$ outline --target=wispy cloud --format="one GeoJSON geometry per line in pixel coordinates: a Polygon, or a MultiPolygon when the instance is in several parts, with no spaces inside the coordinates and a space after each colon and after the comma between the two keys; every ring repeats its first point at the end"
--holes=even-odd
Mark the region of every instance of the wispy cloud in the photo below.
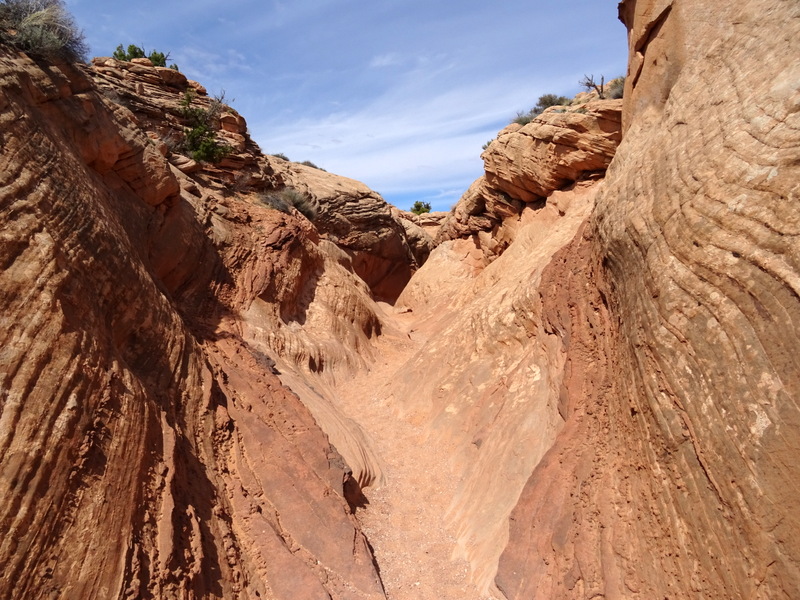
{"type": "Polygon", "coordinates": [[[227,78],[245,75],[253,72],[253,68],[245,55],[238,51],[230,48],[219,52],[213,52],[197,46],[187,45],[182,47],[175,53],[181,57],[179,66],[183,72],[193,78],[200,79],[223,75],[227,78]]]}
{"type": "Polygon", "coordinates": [[[383,54],[373,57],[369,64],[370,67],[375,68],[382,68],[403,65],[406,61],[399,53],[393,52],[383,54]]]}
{"type": "Polygon", "coordinates": [[[321,119],[301,119],[288,121],[265,118],[249,120],[251,132],[271,152],[282,152],[297,160],[311,160],[331,171],[363,181],[389,198],[416,191],[432,197],[435,209],[449,207],[458,188],[463,193],[472,181],[482,174],[483,165],[480,156],[483,144],[495,137],[497,131],[506,125],[515,112],[511,109],[528,107],[536,97],[548,90],[541,81],[520,82],[516,77],[459,82],[455,84],[435,86],[431,83],[448,71],[435,69],[427,73],[419,71],[385,90],[382,95],[349,110],[332,113],[321,119]]]}
{"type": "Polygon", "coordinates": [[[390,198],[408,199],[415,194],[444,208],[482,172],[481,147],[520,110],[530,108],[542,93],[570,94],[577,91],[577,81],[585,72],[615,76],[624,70],[626,36],[613,8],[595,0],[570,0],[569,7],[542,0],[513,0],[492,4],[477,0],[465,0],[457,6],[421,0],[387,3],[364,0],[242,0],[227,4],[222,14],[215,0],[194,0],[191,12],[179,3],[161,3],[156,18],[148,6],[134,3],[111,4],[100,0],[65,0],[88,35],[94,53],[109,55],[118,44],[137,43],[168,52],[183,71],[213,92],[224,90],[236,100],[235,108],[247,118],[252,136],[267,152],[282,152],[298,160],[311,160],[330,171],[361,180],[390,198]]]}

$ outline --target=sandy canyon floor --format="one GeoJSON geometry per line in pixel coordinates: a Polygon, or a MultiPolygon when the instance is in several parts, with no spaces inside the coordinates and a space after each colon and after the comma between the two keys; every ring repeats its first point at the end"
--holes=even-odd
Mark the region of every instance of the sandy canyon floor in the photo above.
{"type": "Polygon", "coordinates": [[[364,490],[369,505],[357,511],[357,517],[373,548],[389,600],[483,600],[491,597],[481,595],[470,581],[468,562],[454,557],[455,535],[445,517],[461,477],[450,465],[450,450],[445,442],[430,435],[411,418],[403,417],[392,399],[389,384],[406,362],[426,341],[425,331],[416,329],[418,318],[413,312],[396,313],[392,307],[384,306],[387,319],[395,331],[379,338],[375,363],[370,368],[349,381],[340,383],[338,394],[341,410],[360,425],[369,437],[381,461],[386,482],[375,489],[364,490]]]}

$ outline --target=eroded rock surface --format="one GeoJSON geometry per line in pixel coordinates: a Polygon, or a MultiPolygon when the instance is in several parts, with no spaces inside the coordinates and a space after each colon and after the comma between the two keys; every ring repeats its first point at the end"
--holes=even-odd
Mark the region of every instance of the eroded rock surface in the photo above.
{"type": "MultiPolygon", "coordinates": [[[[532,476],[511,519],[511,540],[501,560],[497,582],[508,598],[672,597],[739,598],[791,598],[799,587],[797,530],[800,506],[790,486],[797,478],[798,375],[796,326],[800,313],[796,282],[800,249],[797,243],[800,74],[794,59],[800,49],[800,10],[796,3],[773,1],[727,3],[721,18],[705,19],[719,7],[718,3],[676,2],[623,2],[622,13],[632,31],[626,137],[615,158],[589,225],[595,266],[581,267],[584,289],[598,288],[600,297],[577,293],[560,310],[558,331],[572,356],[576,334],[605,331],[609,372],[594,372],[596,383],[585,395],[568,393],[570,409],[564,431],[532,476]],[[599,327],[588,317],[601,316],[599,327]]],[[[552,268],[576,277],[574,263],[567,255],[552,268]]],[[[603,364],[594,350],[587,375],[603,364]]]]}
{"type": "Polygon", "coordinates": [[[596,100],[575,106],[547,108],[539,117],[524,126],[514,123],[501,131],[496,139],[490,143],[483,155],[488,185],[512,198],[528,202],[544,198],[569,183],[596,172],[604,172],[610,163],[621,138],[621,100],[596,100]]]}
{"type": "Polygon", "coordinates": [[[319,209],[314,225],[323,236],[333,242],[349,256],[353,271],[365,281],[377,299],[393,302],[405,287],[414,271],[423,263],[430,251],[424,251],[417,232],[409,230],[380,195],[359,182],[301,164],[268,157],[269,164],[281,184],[290,186],[309,194],[319,209]]]}
{"type": "Polygon", "coordinates": [[[528,204],[533,205],[542,202],[555,191],[567,189],[577,181],[601,178],[610,163],[621,138],[621,100],[594,100],[566,107],[551,107],[525,126],[513,123],[501,131],[484,152],[485,175],[476,180],[445,219],[437,233],[438,241],[474,236],[487,261],[491,261],[505,250],[514,237],[514,231],[505,231],[528,204]]]}
{"type": "Polygon", "coordinates": [[[0,596],[7,598],[149,597],[378,598],[385,596],[370,551],[345,499],[349,469],[300,400],[280,383],[268,358],[243,340],[238,317],[259,296],[276,306],[291,306],[292,284],[280,274],[313,262],[320,253],[302,220],[232,197],[220,199],[170,165],[128,111],[102,98],[86,74],[66,65],[40,65],[4,47],[0,52],[2,151],[0,155],[0,262],[0,494],[4,500],[0,515],[0,596]]]}

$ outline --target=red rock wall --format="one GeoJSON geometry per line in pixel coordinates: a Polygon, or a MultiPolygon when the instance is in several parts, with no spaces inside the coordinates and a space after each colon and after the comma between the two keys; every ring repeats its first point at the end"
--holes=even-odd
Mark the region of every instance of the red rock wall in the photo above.
{"type": "Polygon", "coordinates": [[[233,199],[225,207],[178,176],[136,124],[131,113],[102,99],[84,74],[67,66],[39,65],[5,48],[0,49],[0,469],[0,598],[383,598],[370,551],[343,497],[347,468],[298,398],[282,387],[266,358],[242,341],[232,316],[260,295],[277,305],[294,287],[270,288],[291,265],[313,263],[313,239],[302,237],[300,220],[233,199]],[[230,245],[237,238],[249,242],[245,248],[230,245]]]}
{"type": "Polygon", "coordinates": [[[511,518],[510,541],[501,559],[496,583],[508,598],[792,598],[800,587],[799,503],[794,487],[799,475],[796,447],[800,430],[798,348],[800,246],[797,242],[800,129],[800,72],[795,58],[800,50],[800,8],[794,1],[718,2],[624,2],[620,8],[629,27],[632,57],[624,118],[627,130],[587,228],[589,241],[577,238],[569,252],[550,266],[554,285],[575,289],[568,300],[550,299],[551,326],[561,333],[572,368],[564,388],[569,415],[562,434],[532,475],[511,518]]]}

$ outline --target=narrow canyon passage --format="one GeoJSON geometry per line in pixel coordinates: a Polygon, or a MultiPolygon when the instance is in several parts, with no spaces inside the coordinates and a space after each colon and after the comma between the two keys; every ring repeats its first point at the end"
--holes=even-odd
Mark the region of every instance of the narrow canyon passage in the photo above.
{"type": "Polygon", "coordinates": [[[379,338],[375,363],[354,378],[340,383],[337,392],[341,410],[360,425],[367,434],[382,464],[386,482],[375,489],[364,490],[369,505],[357,511],[357,516],[373,548],[389,600],[484,600],[470,580],[468,563],[463,560],[454,560],[455,536],[444,520],[461,476],[449,463],[451,449],[440,437],[432,436],[412,417],[401,415],[403,399],[392,399],[391,381],[398,381],[397,371],[425,343],[425,335],[414,329],[418,318],[412,313],[392,314],[393,309],[388,306],[385,313],[397,330],[379,338]]]}

